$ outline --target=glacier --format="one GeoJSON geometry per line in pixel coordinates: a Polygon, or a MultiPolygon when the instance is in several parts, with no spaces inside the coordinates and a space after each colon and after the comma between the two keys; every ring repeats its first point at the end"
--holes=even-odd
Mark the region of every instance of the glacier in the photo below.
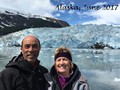
{"type": "Polygon", "coordinates": [[[8,46],[10,47],[16,45],[20,45],[23,38],[28,35],[34,35],[40,39],[42,47],[47,48],[52,48],[60,46],[65,46],[71,48],[84,48],[88,49],[89,47],[93,45],[97,42],[102,42],[111,46],[114,48],[120,48],[120,26],[104,25],[95,25],[90,24],[86,25],[77,25],[61,28],[35,28],[25,29],[22,31],[17,32],[6,35],[0,37],[0,48],[8,46]]]}

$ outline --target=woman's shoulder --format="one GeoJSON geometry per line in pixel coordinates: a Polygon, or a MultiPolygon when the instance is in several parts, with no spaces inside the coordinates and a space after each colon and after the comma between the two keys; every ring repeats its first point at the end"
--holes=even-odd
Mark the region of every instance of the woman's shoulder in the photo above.
{"type": "Polygon", "coordinates": [[[81,75],[79,79],[80,82],[87,82],[87,80],[85,76],[83,75],[81,75]]]}
{"type": "Polygon", "coordinates": [[[45,77],[47,81],[52,81],[51,76],[49,71],[48,73],[44,74],[45,77]]]}
{"type": "Polygon", "coordinates": [[[89,85],[85,76],[81,75],[80,78],[75,82],[77,83],[74,83],[75,87],[74,85],[74,90],[90,90],[89,87],[89,85]]]}

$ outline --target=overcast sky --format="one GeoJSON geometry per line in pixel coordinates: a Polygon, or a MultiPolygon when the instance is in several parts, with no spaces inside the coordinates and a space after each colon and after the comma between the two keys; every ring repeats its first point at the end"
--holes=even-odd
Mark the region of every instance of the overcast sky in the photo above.
{"type": "Polygon", "coordinates": [[[120,0],[0,0],[0,7],[5,8],[11,9],[27,13],[29,13],[44,16],[52,17],[60,19],[66,21],[70,24],[72,25],[79,24],[99,24],[120,25],[120,0]],[[60,5],[64,6],[68,6],[72,5],[73,7],[77,7],[76,6],[80,8],[80,10],[58,10],[57,6],[61,6],[60,5]],[[91,7],[92,6],[97,6],[101,8],[101,9],[96,10],[94,9],[91,10],[90,8],[89,10],[85,7],[87,6],[91,7]],[[103,6],[106,5],[108,10],[104,10],[102,9],[107,9],[103,6]]]}

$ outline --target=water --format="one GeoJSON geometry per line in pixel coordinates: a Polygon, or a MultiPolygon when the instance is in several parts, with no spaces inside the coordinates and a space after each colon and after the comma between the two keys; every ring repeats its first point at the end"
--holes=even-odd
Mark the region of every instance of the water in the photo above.
{"type": "MultiPolygon", "coordinates": [[[[120,50],[101,50],[83,49],[71,49],[73,58],[73,62],[77,64],[81,72],[88,80],[88,82],[90,86],[91,90],[120,90],[120,54],[119,56],[120,50]]],[[[0,71],[4,69],[4,67],[8,62],[14,55],[18,55],[20,51],[20,48],[16,47],[12,47],[14,48],[1,48],[0,51],[0,71]]],[[[54,63],[54,48],[42,48],[40,52],[40,53],[39,57],[38,57],[41,62],[41,64],[49,69],[54,63]]]]}

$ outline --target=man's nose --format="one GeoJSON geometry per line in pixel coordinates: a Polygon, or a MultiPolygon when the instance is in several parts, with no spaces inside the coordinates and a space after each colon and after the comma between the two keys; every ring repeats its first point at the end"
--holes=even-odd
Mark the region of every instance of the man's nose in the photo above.
{"type": "Polygon", "coordinates": [[[29,51],[33,51],[33,47],[31,45],[29,48],[29,51]]]}

